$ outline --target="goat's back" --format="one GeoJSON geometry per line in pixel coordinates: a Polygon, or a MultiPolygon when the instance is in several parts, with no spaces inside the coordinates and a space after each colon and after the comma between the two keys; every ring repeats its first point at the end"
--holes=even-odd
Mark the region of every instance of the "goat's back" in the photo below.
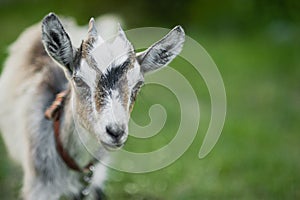
{"type": "Polygon", "coordinates": [[[62,90],[66,87],[66,80],[62,70],[53,62],[44,50],[41,40],[41,31],[40,24],[37,24],[24,31],[17,40],[13,43],[9,49],[9,56],[5,62],[0,81],[0,89],[1,93],[0,98],[0,130],[3,136],[5,144],[11,157],[18,162],[22,161],[27,151],[30,136],[28,134],[30,123],[34,124],[44,118],[43,111],[51,102],[54,98],[56,93],[62,90]]]}
{"type": "MultiPolygon", "coordinates": [[[[63,90],[67,87],[67,81],[61,68],[55,63],[51,59],[45,51],[41,41],[41,24],[39,23],[30,27],[22,33],[16,41],[9,47],[9,56],[5,62],[3,71],[0,78],[0,130],[3,136],[5,144],[11,157],[17,161],[21,162],[28,152],[30,147],[28,143],[31,142],[31,136],[32,129],[36,129],[37,132],[40,127],[45,127],[45,123],[51,123],[44,118],[44,111],[53,101],[57,93],[63,90]]],[[[79,47],[81,41],[85,38],[87,26],[78,27],[71,19],[63,19],[63,23],[75,47],[79,47]]],[[[105,39],[109,38],[116,30],[117,21],[121,21],[118,17],[111,15],[107,15],[97,19],[97,26],[105,39]]],[[[43,134],[52,134],[45,131],[43,134]]]]}

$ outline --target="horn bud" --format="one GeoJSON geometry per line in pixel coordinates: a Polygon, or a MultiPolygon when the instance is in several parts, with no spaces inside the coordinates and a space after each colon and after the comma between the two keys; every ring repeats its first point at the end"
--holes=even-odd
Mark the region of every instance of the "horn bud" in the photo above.
{"type": "Polygon", "coordinates": [[[98,35],[95,25],[95,21],[93,17],[92,17],[89,22],[89,26],[88,33],[90,37],[95,37],[96,39],[98,35]]]}

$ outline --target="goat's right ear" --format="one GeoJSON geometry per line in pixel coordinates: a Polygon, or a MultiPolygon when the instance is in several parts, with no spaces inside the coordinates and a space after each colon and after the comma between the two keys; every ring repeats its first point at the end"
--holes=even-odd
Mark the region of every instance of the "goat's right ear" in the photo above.
{"type": "Polygon", "coordinates": [[[43,19],[42,24],[42,41],[44,45],[45,49],[49,55],[50,56],[62,66],[63,66],[71,75],[74,67],[74,54],[70,38],[69,36],[64,29],[60,21],[56,15],[52,13],[50,13],[43,19]]]}

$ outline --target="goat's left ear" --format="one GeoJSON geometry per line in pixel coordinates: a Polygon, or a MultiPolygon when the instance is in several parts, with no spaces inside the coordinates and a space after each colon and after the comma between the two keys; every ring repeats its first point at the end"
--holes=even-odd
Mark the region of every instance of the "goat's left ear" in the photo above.
{"type": "Polygon", "coordinates": [[[70,38],[69,36],[64,29],[60,21],[56,15],[52,13],[51,13],[45,17],[42,22],[42,41],[46,50],[49,55],[50,56],[55,60],[65,69],[71,74],[73,70],[74,60],[74,54],[70,38]]]}
{"type": "Polygon", "coordinates": [[[140,53],[138,53],[136,57],[141,67],[142,72],[145,73],[155,70],[167,65],[168,64],[181,52],[185,39],[185,35],[184,31],[181,26],[177,26],[171,30],[167,35],[157,42],[150,47],[146,50],[140,53]]]}

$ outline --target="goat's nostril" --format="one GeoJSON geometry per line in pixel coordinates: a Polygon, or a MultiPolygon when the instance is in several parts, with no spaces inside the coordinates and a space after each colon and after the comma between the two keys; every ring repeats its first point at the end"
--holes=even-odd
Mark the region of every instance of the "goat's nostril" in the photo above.
{"type": "Polygon", "coordinates": [[[109,126],[106,127],[106,132],[113,138],[117,139],[117,140],[121,138],[124,134],[124,130],[117,127],[109,126]]]}

